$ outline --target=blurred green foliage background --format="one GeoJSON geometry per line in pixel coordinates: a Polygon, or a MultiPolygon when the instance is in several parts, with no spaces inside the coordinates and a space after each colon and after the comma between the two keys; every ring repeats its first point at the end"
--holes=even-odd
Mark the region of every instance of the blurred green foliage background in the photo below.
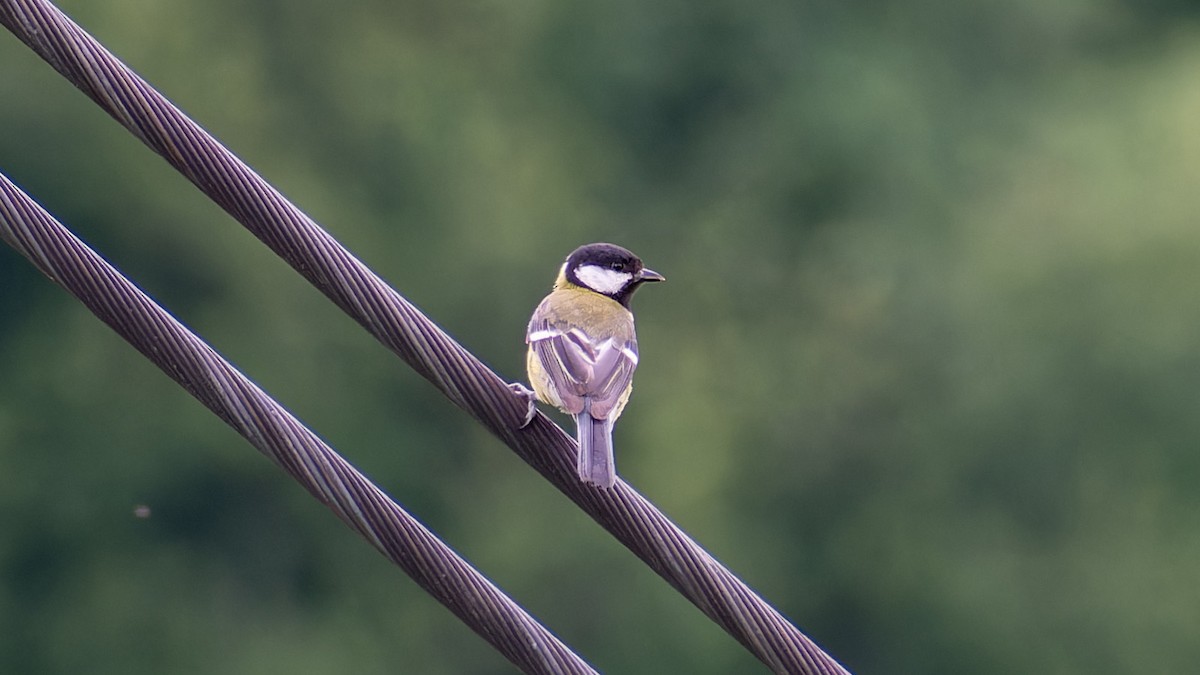
{"type": "MultiPolygon", "coordinates": [[[[919,2],[354,0],[342,1],[63,0],[63,9],[233,149],[449,331],[508,378],[523,377],[523,325],[568,250],[595,239],[626,244],[670,279],[635,299],[643,357],[635,396],[615,435],[621,473],[855,673],[1186,673],[1200,661],[1200,413],[1200,280],[1200,15],[1194,2],[1095,0],[919,2]]],[[[0,673],[502,673],[508,664],[79,305],[6,247],[0,251],[0,673]]],[[[616,673],[742,673],[762,668],[611,538],[366,334],[11,36],[0,33],[0,168],[298,415],[599,668],[616,673]]]]}

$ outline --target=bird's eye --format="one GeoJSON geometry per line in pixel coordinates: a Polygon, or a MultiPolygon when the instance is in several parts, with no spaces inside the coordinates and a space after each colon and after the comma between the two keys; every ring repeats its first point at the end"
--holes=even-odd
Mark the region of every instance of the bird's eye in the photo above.
{"type": "Polygon", "coordinates": [[[625,264],[622,262],[612,262],[610,265],[610,269],[620,272],[625,270],[625,264]]]}

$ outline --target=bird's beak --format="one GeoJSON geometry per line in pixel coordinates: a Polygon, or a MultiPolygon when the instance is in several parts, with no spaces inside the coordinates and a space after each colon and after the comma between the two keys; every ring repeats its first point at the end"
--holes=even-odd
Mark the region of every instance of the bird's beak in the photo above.
{"type": "Polygon", "coordinates": [[[643,268],[639,273],[637,278],[639,282],[658,282],[665,281],[665,277],[662,275],[648,268],[643,268]]]}

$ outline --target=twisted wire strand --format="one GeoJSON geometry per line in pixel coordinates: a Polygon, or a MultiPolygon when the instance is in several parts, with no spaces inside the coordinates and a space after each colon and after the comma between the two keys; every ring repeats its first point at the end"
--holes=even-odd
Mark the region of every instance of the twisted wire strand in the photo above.
{"type": "Polygon", "coordinates": [[[635,554],[776,673],[847,673],[838,663],[622,480],[609,492],[589,488],[574,478],[576,444],[564,431],[540,413],[522,430],[525,403],[509,390],[505,382],[364,266],[319,226],[46,0],[0,0],[0,22],[105,110],[160,155],[392,351],[497,436],[635,554]]]}
{"type": "Polygon", "coordinates": [[[317,437],[310,430],[94,252],[0,173],[0,238],[28,258],[44,274],[68,290],[115,331],[294,478],[298,482],[512,662],[527,673],[592,674],[596,671],[317,437]]]}

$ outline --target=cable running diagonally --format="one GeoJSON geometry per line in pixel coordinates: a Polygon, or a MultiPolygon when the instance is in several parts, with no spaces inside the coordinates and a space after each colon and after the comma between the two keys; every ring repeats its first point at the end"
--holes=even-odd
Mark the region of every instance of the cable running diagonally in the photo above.
{"type": "Polygon", "coordinates": [[[184,175],[376,337],[459,406],[475,417],[686,597],[777,673],[844,673],[843,668],[771,606],[699,546],[649,502],[621,480],[613,491],[601,492],[583,486],[574,477],[574,441],[541,414],[526,429],[518,429],[525,412],[524,402],[510,392],[506,383],[382,281],[286,199],[46,0],[0,0],[0,22],[184,175]]]}
{"type": "Polygon", "coordinates": [[[518,667],[527,673],[588,674],[596,671],[325,444],[318,437],[65,228],[0,173],[0,238],[27,257],[39,270],[68,290],[132,345],[288,473],[316,497],[518,667]]]}

